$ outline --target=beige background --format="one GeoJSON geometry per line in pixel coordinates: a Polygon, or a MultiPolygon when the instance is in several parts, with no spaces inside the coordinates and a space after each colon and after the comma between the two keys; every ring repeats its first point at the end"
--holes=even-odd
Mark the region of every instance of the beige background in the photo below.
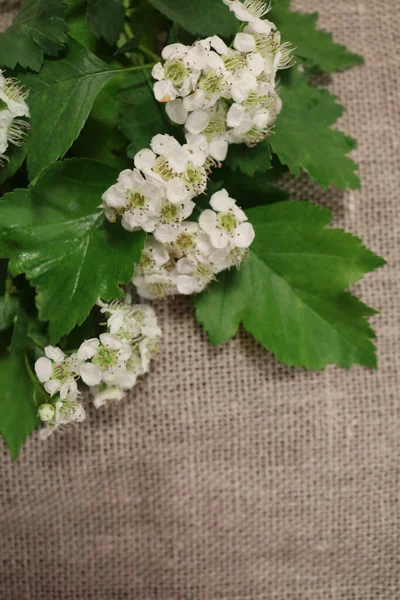
{"type": "MultiPolygon", "coordinates": [[[[123,600],[400,600],[400,555],[399,460],[400,440],[399,382],[399,234],[400,10],[397,0],[382,0],[376,4],[366,0],[300,0],[295,5],[305,11],[320,10],[320,24],[334,32],[335,38],[366,57],[366,66],[335,76],[330,87],[349,109],[341,126],[360,141],[355,156],[361,169],[362,192],[321,192],[303,180],[294,184],[297,197],[320,202],[336,210],[335,222],[362,236],[368,246],[388,259],[388,266],[368,278],[357,289],[365,300],[383,312],[373,320],[377,330],[380,362],[378,373],[357,368],[348,373],[335,368],[312,374],[280,365],[244,333],[222,348],[212,349],[193,319],[189,303],[181,299],[157,306],[165,337],[163,351],[150,376],[136,388],[131,398],[112,410],[90,411],[87,422],[66,435],[56,435],[44,444],[34,435],[26,444],[17,463],[12,464],[3,445],[1,471],[0,551],[2,558],[0,597],[6,600],[123,600]]],[[[3,4],[3,24],[9,20],[3,4]]]]}

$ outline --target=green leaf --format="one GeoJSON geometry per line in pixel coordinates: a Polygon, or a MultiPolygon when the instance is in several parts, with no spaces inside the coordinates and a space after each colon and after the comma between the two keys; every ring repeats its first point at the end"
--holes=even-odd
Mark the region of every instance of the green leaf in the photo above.
{"type": "Polygon", "coordinates": [[[279,189],[274,185],[279,178],[279,173],[274,168],[264,173],[257,173],[250,177],[238,172],[233,172],[225,166],[214,171],[209,182],[207,191],[209,196],[202,195],[197,198],[197,203],[204,208],[208,208],[209,198],[215,192],[223,188],[227,189],[229,195],[237,200],[239,206],[245,209],[266,204],[284,201],[289,199],[288,193],[279,189]]]}
{"type": "Polygon", "coordinates": [[[8,179],[14,175],[22,165],[26,157],[26,145],[19,146],[10,145],[7,151],[7,156],[9,160],[4,162],[4,166],[0,168],[0,184],[4,183],[8,179]]]}
{"type": "Polygon", "coordinates": [[[87,119],[97,95],[102,88],[115,75],[115,70],[92,54],[77,42],[71,39],[64,57],[56,61],[46,61],[39,75],[33,75],[28,73],[19,75],[20,79],[31,89],[29,100],[32,130],[26,145],[28,156],[28,171],[31,179],[38,175],[42,169],[64,155],[78,136],[87,119]]]}
{"type": "Polygon", "coordinates": [[[150,0],[151,4],[171,20],[177,23],[194,35],[211,36],[216,34],[225,37],[234,35],[238,30],[240,25],[238,21],[221,0],[150,0]]]}
{"type": "Polygon", "coordinates": [[[282,86],[280,93],[283,104],[283,109],[275,124],[275,134],[268,139],[272,150],[276,153],[283,164],[287,165],[293,174],[298,176],[302,169],[323,188],[327,188],[331,183],[342,189],[359,189],[360,181],[356,174],[357,166],[347,155],[355,146],[355,141],[339,131],[330,129],[343,112],[343,107],[336,103],[336,97],[332,95],[326,90],[308,86],[305,76],[294,74],[294,81],[287,87],[282,86]]]}
{"type": "Polygon", "coordinates": [[[307,14],[291,11],[289,7],[290,2],[282,2],[282,0],[275,0],[272,11],[268,16],[276,25],[282,36],[283,42],[289,42],[295,47],[294,54],[299,61],[308,66],[314,66],[325,72],[331,72],[346,69],[364,62],[362,57],[349,51],[346,47],[334,42],[331,34],[316,28],[318,13],[307,14]]]}
{"type": "Polygon", "coordinates": [[[71,148],[71,153],[79,157],[92,158],[116,168],[121,171],[131,166],[131,162],[126,155],[127,140],[118,129],[120,119],[121,107],[120,92],[124,75],[116,75],[99,93],[94,103],[90,114],[78,138],[71,148]]]}
{"type": "Polygon", "coordinates": [[[67,5],[61,0],[24,0],[19,12],[13,24],[5,32],[0,34],[0,65],[14,69],[18,63],[22,68],[29,68],[35,71],[39,71],[43,63],[44,55],[56,56],[67,41],[66,33],[68,29],[62,17],[67,5]]]}
{"type": "Polygon", "coordinates": [[[25,273],[32,285],[37,287],[37,303],[40,320],[50,321],[49,331],[52,344],[78,324],[82,324],[99,297],[109,300],[123,295],[120,284],[126,284],[132,276],[134,263],[138,262],[144,242],[144,233],[128,233],[119,226],[110,224],[106,221],[102,210],[98,208],[102,193],[115,182],[118,172],[106,165],[86,159],[73,159],[53,164],[42,173],[34,186],[9,193],[0,200],[0,255],[10,257],[9,268],[13,274],[25,273]]]}
{"type": "Polygon", "coordinates": [[[331,363],[347,368],[356,363],[370,367],[376,367],[375,349],[370,339],[375,336],[366,319],[375,312],[345,291],[350,284],[362,278],[364,274],[383,265],[384,261],[365,248],[358,238],[337,229],[326,229],[331,217],[330,211],[304,202],[284,202],[248,210],[247,214],[255,229],[256,237],[249,254],[239,269],[223,273],[215,283],[196,299],[197,318],[204,326],[213,344],[221,344],[235,334],[241,321],[248,331],[283,363],[311,369],[321,369],[331,363]]]}
{"type": "Polygon", "coordinates": [[[26,336],[26,325],[24,316],[21,312],[16,321],[10,349],[8,351],[9,340],[4,333],[0,335],[0,386],[1,390],[0,401],[0,431],[8,447],[13,458],[17,458],[20,448],[27,437],[39,423],[35,394],[35,388],[32,377],[34,377],[29,362],[26,346],[30,346],[26,336]]]}
{"type": "Polygon", "coordinates": [[[271,151],[268,143],[264,141],[251,148],[241,144],[240,145],[234,144],[230,146],[228,155],[226,160],[227,164],[232,170],[239,171],[247,176],[252,177],[257,172],[264,172],[271,168],[271,151]]]}
{"type": "Polygon", "coordinates": [[[121,97],[123,103],[120,124],[120,129],[125,136],[131,141],[127,149],[127,155],[132,158],[141,149],[149,146],[152,137],[158,133],[169,133],[171,130],[164,112],[164,108],[155,100],[150,79],[147,73],[139,71],[130,73],[125,79],[124,88],[121,97]]]}
{"type": "Polygon", "coordinates": [[[16,297],[7,293],[0,297],[0,331],[3,331],[9,328],[13,324],[13,320],[18,311],[19,307],[19,302],[16,297]]]}
{"type": "Polygon", "coordinates": [[[123,4],[123,0],[88,0],[87,18],[90,26],[97,37],[102,37],[111,45],[115,45],[124,26],[125,12],[123,4]]]}

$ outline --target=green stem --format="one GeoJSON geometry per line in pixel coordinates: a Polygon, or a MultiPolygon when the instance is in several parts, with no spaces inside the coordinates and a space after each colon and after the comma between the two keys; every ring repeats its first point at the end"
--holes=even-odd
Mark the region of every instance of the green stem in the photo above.
{"type": "Polygon", "coordinates": [[[139,44],[138,47],[139,50],[146,55],[151,58],[157,61],[158,63],[161,59],[161,57],[155,53],[154,53],[141,44],[139,44]]]}
{"type": "MultiPolygon", "coordinates": [[[[112,71],[116,73],[120,73],[130,71],[138,71],[148,69],[153,67],[155,63],[148,63],[144,65],[126,67],[121,69],[122,68],[118,68],[111,70],[112,71]]],[[[105,73],[110,72],[110,71],[105,71],[105,73]]]]}
{"type": "Polygon", "coordinates": [[[45,348],[45,344],[42,342],[37,338],[33,335],[28,332],[28,336],[35,344],[37,346],[42,349],[45,348]]]}

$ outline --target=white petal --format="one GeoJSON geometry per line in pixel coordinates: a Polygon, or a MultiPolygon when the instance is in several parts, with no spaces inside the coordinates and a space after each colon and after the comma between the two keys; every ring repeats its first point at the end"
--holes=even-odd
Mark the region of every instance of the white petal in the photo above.
{"type": "Polygon", "coordinates": [[[99,340],[96,338],[92,338],[88,340],[86,340],[82,343],[78,351],[77,356],[78,360],[87,360],[92,358],[96,354],[99,344],[99,340]]]}
{"type": "Polygon", "coordinates": [[[225,43],[219,36],[215,35],[211,37],[211,46],[215,49],[218,54],[223,55],[227,54],[229,53],[229,49],[227,45],[225,43]]]}
{"type": "Polygon", "coordinates": [[[49,380],[52,375],[52,364],[48,357],[40,357],[35,363],[35,371],[38,378],[41,383],[45,382],[49,380]]]}
{"type": "Polygon", "coordinates": [[[251,26],[254,31],[259,34],[261,34],[268,35],[274,28],[275,30],[275,25],[271,22],[265,19],[252,19],[251,22],[251,26]]]}
{"type": "Polygon", "coordinates": [[[184,61],[189,67],[200,71],[206,66],[207,60],[207,53],[204,47],[199,43],[195,43],[190,49],[185,57],[184,61]]]}
{"type": "Polygon", "coordinates": [[[257,89],[257,80],[255,76],[249,73],[246,77],[242,77],[241,79],[236,81],[232,87],[231,94],[232,94],[232,98],[235,102],[240,103],[247,99],[250,91],[257,89]]]}
{"type": "Polygon", "coordinates": [[[166,103],[165,107],[167,114],[171,120],[175,123],[180,124],[184,124],[188,116],[188,112],[185,107],[184,109],[183,100],[179,98],[173,101],[166,103]]]}
{"type": "Polygon", "coordinates": [[[170,258],[169,254],[165,247],[161,244],[154,242],[154,245],[152,249],[152,255],[153,259],[155,262],[156,266],[161,266],[168,262],[170,258]]]}
{"type": "Polygon", "coordinates": [[[177,289],[180,294],[189,295],[195,293],[199,290],[199,283],[196,278],[188,275],[179,275],[177,278],[177,289]]]}
{"type": "Polygon", "coordinates": [[[87,385],[92,386],[98,385],[102,379],[102,372],[99,366],[91,363],[85,363],[80,366],[79,372],[80,370],[80,375],[82,379],[87,385]]]}
{"type": "Polygon", "coordinates": [[[208,148],[210,156],[215,160],[219,162],[225,160],[227,155],[228,149],[228,144],[227,140],[220,138],[211,141],[208,148]]]}
{"type": "Polygon", "coordinates": [[[195,205],[195,203],[191,201],[184,203],[181,211],[179,217],[182,220],[187,219],[192,213],[194,209],[195,205]]]}
{"type": "Polygon", "coordinates": [[[163,244],[171,243],[175,240],[179,232],[179,230],[176,225],[166,224],[161,224],[155,229],[154,235],[157,240],[163,244]]]}
{"type": "Polygon", "coordinates": [[[257,52],[252,52],[247,57],[247,65],[249,70],[252,75],[259,76],[263,72],[265,64],[264,60],[261,54],[257,52]]]}
{"type": "Polygon", "coordinates": [[[254,240],[255,234],[253,227],[250,223],[244,222],[237,227],[234,232],[234,238],[235,246],[241,248],[248,248],[254,240]]]}
{"type": "MultiPolygon", "coordinates": [[[[108,319],[107,324],[111,334],[114,335],[118,333],[121,329],[124,323],[124,319],[122,314],[121,314],[115,313],[117,314],[114,314],[108,319]]],[[[79,350],[78,352],[78,359],[79,357],[79,350]]]]}
{"type": "Polygon", "coordinates": [[[160,62],[156,64],[155,64],[152,70],[152,77],[157,80],[161,80],[164,79],[164,68],[160,62]]]}
{"type": "Polygon", "coordinates": [[[61,386],[61,385],[60,381],[56,380],[48,380],[44,385],[44,387],[47,392],[50,396],[52,396],[60,390],[61,386]]]}
{"type": "Polygon", "coordinates": [[[156,134],[152,139],[150,144],[152,151],[158,154],[167,156],[170,152],[177,152],[181,150],[181,146],[179,142],[173,136],[166,134],[156,134]]]}
{"type": "Polygon", "coordinates": [[[227,212],[235,206],[236,202],[235,200],[229,197],[227,190],[223,188],[217,192],[212,195],[210,199],[210,204],[213,209],[218,212],[227,212]]]}
{"type": "Polygon", "coordinates": [[[135,155],[134,160],[135,167],[145,172],[151,170],[156,160],[156,156],[152,150],[146,148],[141,150],[135,155]]]}
{"type": "Polygon", "coordinates": [[[174,178],[168,181],[166,190],[167,194],[167,198],[171,203],[175,204],[182,203],[190,199],[190,194],[187,189],[183,181],[179,178],[174,178]]]}
{"type": "Polygon", "coordinates": [[[153,90],[155,98],[160,102],[169,102],[175,100],[178,94],[174,86],[171,81],[167,80],[163,80],[161,81],[157,81],[154,85],[153,90]]]}
{"type": "Polygon", "coordinates": [[[188,48],[184,45],[180,43],[173,43],[175,44],[171,44],[164,47],[161,54],[163,59],[166,60],[172,56],[176,59],[181,58],[185,56],[188,50],[188,48]]]}
{"type": "Polygon", "coordinates": [[[55,362],[63,362],[65,355],[60,348],[52,346],[47,346],[43,349],[48,359],[50,359],[55,362]]]}
{"type": "Polygon", "coordinates": [[[121,223],[124,229],[128,231],[136,231],[141,228],[136,217],[136,214],[132,212],[125,212],[122,217],[121,223]]]}
{"type": "Polygon", "coordinates": [[[240,52],[254,52],[256,48],[256,44],[254,36],[248,33],[241,32],[235,35],[233,47],[240,52]]]}
{"type": "Polygon", "coordinates": [[[127,201],[126,196],[124,191],[119,184],[115,184],[106,190],[102,196],[102,199],[108,207],[113,208],[121,208],[125,206],[127,201]]]}
{"type": "Polygon", "coordinates": [[[191,94],[187,96],[183,99],[183,106],[186,110],[191,111],[196,110],[202,108],[205,99],[205,95],[203,90],[197,89],[191,94]]]}
{"type": "Polygon", "coordinates": [[[188,132],[193,134],[197,134],[204,130],[207,126],[210,120],[210,117],[208,113],[204,111],[193,111],[188,117],[185,124],[185,127],[188,132]]]}
{"type": "Polygon", "coordinates": [[[107,333],[103,333],[99,336],[101,342],[103,346],[113,349],[119,349],[122,347],[122,343],[120,339],[113,335],[107,333]]]}
{"type": "Polygon", "coordinates": [[[210,234],[210,239],[212,244],[214,248],[221,249],[219,248],[224,248],[228,245],[229,241],[229,237],[225,232],[220,230],[220,229],[215,228],[210,234]]]}
{"type": "Polygon", "coordinates": [[[187,258],[180,258],[182,259],[178,260],[176,264],[177,270],[180,274],[184,274],[189,275],[193,273],[196,269],[198,264],[197,261],[187,258]]]}
{"type": "Polygon", "coordinates": [[[199,224],[202,230],[209,234],[215,230],[217,221],[217,216],[215,212],[209,209],[205,209],[200,215],[199,220],[199,224]]]}
{"type": "Polygon", "coordinates": [[[244,121],[246,117],[246,108],[240,104],[234,103],[230,108],[227,114],[227,125],[230,127],[236,127],[240,125],[244,121]]]}

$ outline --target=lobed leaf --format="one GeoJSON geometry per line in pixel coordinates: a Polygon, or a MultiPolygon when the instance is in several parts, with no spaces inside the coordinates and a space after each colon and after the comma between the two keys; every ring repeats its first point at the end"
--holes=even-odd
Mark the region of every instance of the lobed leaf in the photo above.
{"type": "Polygon", "coordinates": [[[67,6],[62,0],[24,0],[14,23],[4,32],[0,34],[0,65],[14,69],[18,63],[22,68],[28,68],[38,72],[43,64],[44,55],[56,56],[64,46],[68,39],[66,34],[68,30],[65,22],[62,18],[67,6]]]}
{"type": "Polygon", "coordinates": [[[40,320],[50,321],[49,330],[52,343],[73,329],[76,324],[82,325],[99,296],[109,301],[124,294],[119,286],[128,282],[132,276],[134,263],[138,262],[144,242],[144,232],[128,233],[119,226],[114,226],[106,221],[102,210],[98,208],[102,193],[115,182],[118,172],[111,168],[98,162],[85,159],[73,159],[53,164],[44,171],[33,187],[17,190],[5,195],[0,201],[0,254],[10,258],[9,268],[13,274],[25,273],[32,285],[37,287],[37,302],[40,320]]]}
{"type": "Polygon", "coordinates": [[[57,61],[46,61],[39,75],[28,74],[20,74],[19,77],[31,90],[29,97],[32,130],[25,147],[28,155],[28,171],[31,179],[37,176],[41,170],[64,155],[78,136],[88,117],[98,93],[115,74],[115,69],[98,58],[74,40],[70,39],[65,56],[57,61]]]}
{"type": "Polygon", "coordinates": [[[375,347],[370,340],[375,336],[366,319],[375,312],[345,291],[351,283],[360,279],[366,273],[384,264],[383,260],[365,248],[359,239],[340,230],[326,229],[331,217],[330,211],[304,202],[282,202],[248,210],[248,216],[254,227],[256,236],[248,257],[243,262],[240,269],[222,273],[216,283],[195,299],[197,319],[202,322],[213,344],[223,343],[235,334],[240,323],[282,362],[290,366],[305,367],[312,370],[321,369],[331,363],[347,368],[355,364],[376,367],[375,347]]]}
{"type": "Polygon", "coordinates": [[[101,37],[105,39],[109,45],[115,45],[124,26],[125,12],[123,0],[88,0],[87,15],[89,25],[97,37],[101,37]]]}

